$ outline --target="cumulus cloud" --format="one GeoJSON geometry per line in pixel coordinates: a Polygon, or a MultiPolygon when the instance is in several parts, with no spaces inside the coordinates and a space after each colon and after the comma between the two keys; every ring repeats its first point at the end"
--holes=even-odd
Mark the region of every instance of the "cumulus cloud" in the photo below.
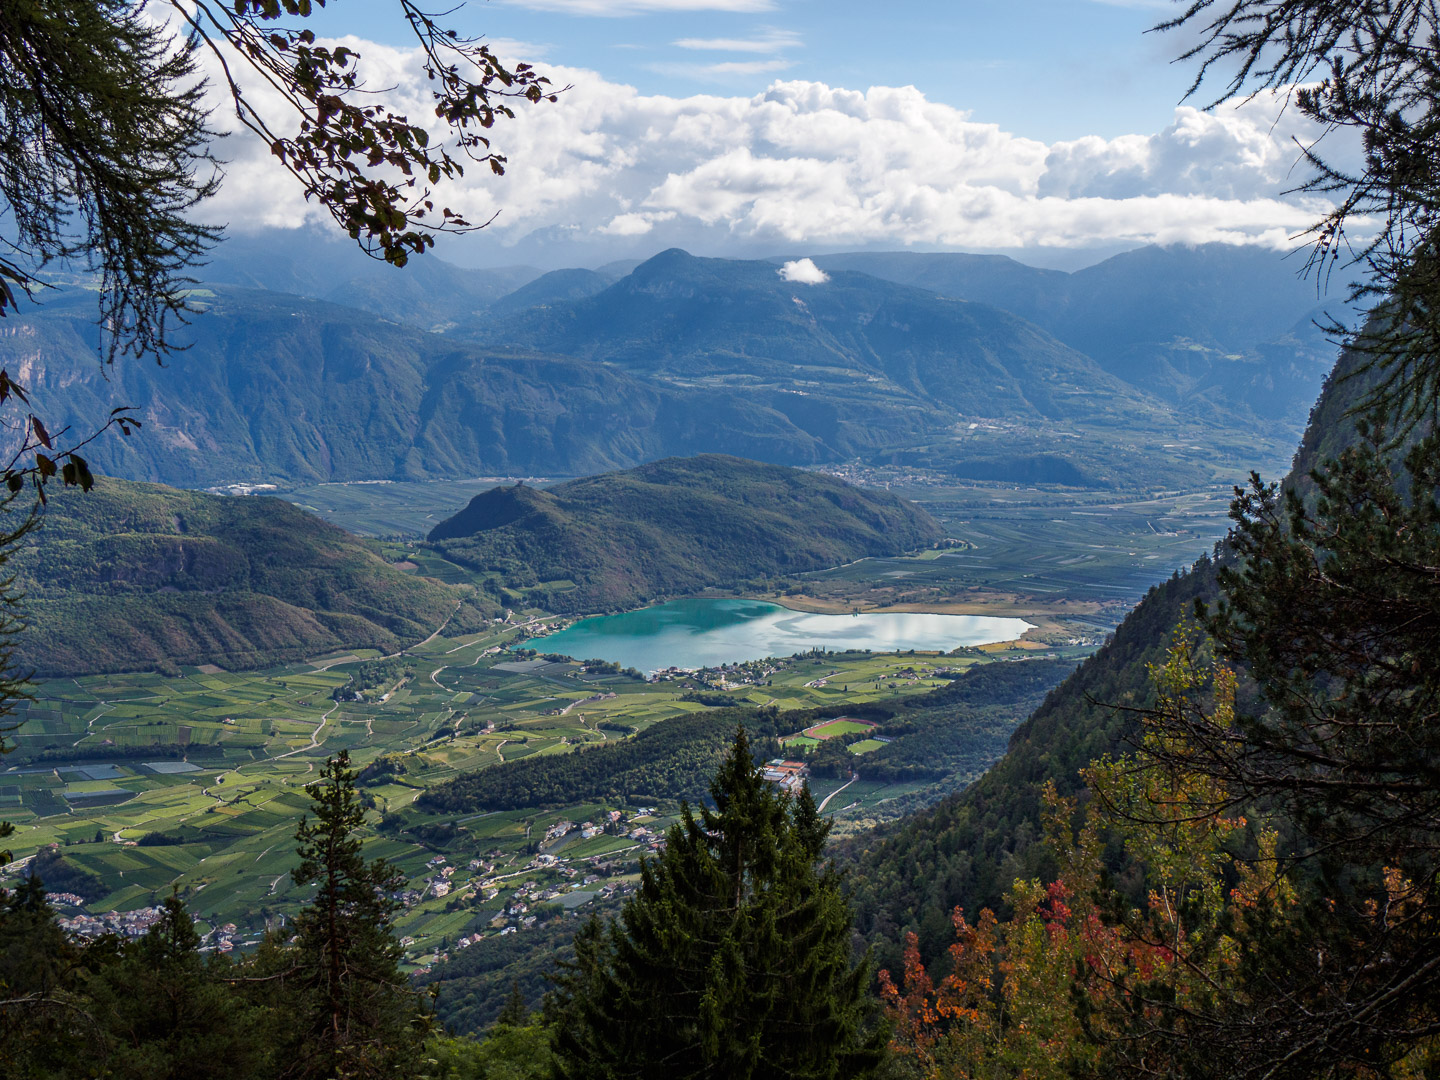
{"type": "MultiPolygon", "coordinates": [[[[599,239],[643,236],[658,247],[712,236],[732,245],[911,245],[982,249],[1221,241],[1283,246],[1320,216],[1325,205],[1312,197],[1283,194],[1296,183],[1297,144],[1315,137],[1299,116],[1268,95],[1208,113],[1182,106],[1161,132],[1047,143],[1003,130],[908,87],[837,88],[812,81],[779,81],[753,96],[649,96],[585,70],[557,68],[548,72],[558,85],[572,84],[557,104],[520,108],[518,119],[497,124],[492,135],[510,163],[504,178],[475,167],[442,197],[473,221],[500,214],[487,231],[491,242],[514,243],[536,235],[599,239]]],[[[265,147],[238,134],[221,148],[232,164],[214,210],[233,225],[294,226],[326,214],[281,180],[265,147]]],[[[347,40],[366,58],[369,85],[394,87],[389,96],[411,116],[429,115],[427,89],[418,54],[347,40]]]]}
{"type": "Polygon", "coordinates": [[[829,281],[829,275],[821,269],[809,257],[786,262],[777,272],[785,281],[800,284],[815,285],[822,284],[829,281]]]}

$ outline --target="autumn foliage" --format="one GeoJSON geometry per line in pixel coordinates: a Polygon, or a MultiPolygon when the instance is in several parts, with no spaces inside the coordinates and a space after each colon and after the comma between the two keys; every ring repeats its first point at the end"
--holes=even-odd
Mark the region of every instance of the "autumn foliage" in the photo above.
{"type": "MultiPolygon", "coordinates": [[[[1188,1073],[1185,1058],[1198,1052],[1210,1017],[1244,1003],[1241,940],[1250,921],[1272,928],[1293,910],[1294,890],[1281,869],[1274,830],[1253,827],[1214,778],[1158,765],[1155,753],[1163,747],[1171,759],[1184,752],[1164,725],[1148,723],[1136,754],[1096,761],[1084,774],[1092,798],[1084,809],[1046,787],[1047,839],[1061,867],[1056,881],[1017,880],[1005,898],[1012,915],[1003,922],[986,909],[971,924],[958,908],[953,915],[956,935],[939,978],[923,966],[915,936],[909,935],[900,983],[880,972],[881,996],[894,1026],[893,1049],[929,1078],[1044,1078],[1109,1074],[1168,1075],[1188,1073]],[[1123,851],[1124,881],[1111,879],[1116,845],[1123,851]]],[[[1182,629],[1164,664],[1151,672],[1158,696],[1156,714],[1203,708],[1217,725],[1233,724],[1235,675],[1203,661],[1192,630],[1182,629]]]]}

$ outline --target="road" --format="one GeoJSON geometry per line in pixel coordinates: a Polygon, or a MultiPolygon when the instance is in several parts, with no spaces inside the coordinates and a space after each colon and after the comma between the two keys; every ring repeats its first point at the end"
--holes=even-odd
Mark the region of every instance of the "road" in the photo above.
{"type": "Polygon", "coordinates": [[[855,773],[846,783],[825,797],[817,808],[817,812],[823,812],[830,801],[837,795],[859,779],[859,774],[855,773]]]}

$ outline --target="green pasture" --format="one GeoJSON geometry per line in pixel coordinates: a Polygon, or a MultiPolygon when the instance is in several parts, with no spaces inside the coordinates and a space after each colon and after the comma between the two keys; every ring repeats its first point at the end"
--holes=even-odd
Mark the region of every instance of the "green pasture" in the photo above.
{"type": "MultiPolygon", "coordinates": [[[[619,676],[581,679],[572,673],[540,677],[494,669],[507,654],[484,655],[486,648],[517,635],[514,626],[456,638],[440,637],[412,656],[416,675],[386,703],[335,703],[330,694],[346,684],[358,660],[343,652],[324,670],[302,663],[262,672],[106,675],[39,684],[9,770],[0,774],[0,805],[17,830],[7,843],[21,859],[45,845],[58,844],[68,859],[102,879],[108,891],[88,905],[94,911],[151,905],[177,888],[196,916],[211,924],[233,922],[252,934],[305,900],[292,881],[295,826],[309,805],[304,789],[331,754],[347,749],[357,772],[382,755],[400,755],[406,771],[360,789],[374,802],[367,853],[389,857],[422,889],[428,860],[441,849],[458,868],[484,857],[503,897],[530,881],[563,882],[526,867],[546,828],[558,820],[597,820],[610,807],[599,805],[418,818],[408,809],[421,790],[461,773],[528,756],[562,754],[706,708],[683,700],[685,683],[643,683],[619,676]],[[92,760],[117,766],[109,781],[56,770],[84,765],[92,760]],[[439,829],[423,838],[382,825],[385,814],[439,829]],[[145,761],[181,761],[199,766],[195,772],[161,773],[142,767],[145,761]],[[180,842],[138,847],[136,843],[154,832],[180,842]],[[65,799],[67,793],[101,792],[97,804],[65,799]],[[562,716],[557,710],[592,695],[611,692],[616,697],[577,704],[562,716]]],[[[783,663],[766,685],[733,688],[729,694],[755,705],[834,708],[839,716],[847,703],[923,692],[941,684],[935,668],[962,668],[978,658],[904,655],[806,659],[783,663]]],[[[471,871],[462,868],[452,880],[456,891],[409,908],[401,918],[401,931],[429,948],[466,927],[487,928],[495,907],[470,898],[471,871]]],[[[603,835],[581,842],[576,835],[564,845],[563,854],[574,861],[634,857],[629,837],[603,835]]],[[[664,807],[651,827],[662,831],[676,809],[664,807]]],[[[856,790],[848,788],[839,798],[847,806],[856,790]]]]}
{"type": "Polygon", "coordinates": [[[876,724],[857,722],[852,720],[836,719],[813,726],[805,730],[804,735],[817,739],[826,739],[845,735],[872,731],[876,729],[876,724]]]}

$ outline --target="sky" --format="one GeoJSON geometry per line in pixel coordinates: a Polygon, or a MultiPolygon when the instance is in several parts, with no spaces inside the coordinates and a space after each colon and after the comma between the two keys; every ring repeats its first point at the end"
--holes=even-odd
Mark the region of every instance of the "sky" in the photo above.
{"type": "MultiPolygon", "coordinates": [[[[1182,44],[1179,36],[1147,33],[1171,8],[1164,0],[954,0],[947,2],[825,0],[471,0],[449,19],[459,29],[517,49],[516,57],[591,70],[646,94],[757,94],[777,79],[815,81],[847,89],[915,85],[932,101],[949,105],[1028,137],[1050,141],[1094,134],[1107,137],[1161,128],[1191,84],[1192,70],[1171,60],[1182,44]]],[[[320,25],[384,43],[403,46],[408,32],[388,0],[333,0],[320,25]]]]}
{"type": "MultiPolygon", "coordinates": [[[[852,0],[490,0],[458,8],[446,20],[463,33],[485,36],[503,60],[529,60],[566,89],[557,104],[529,108],[494,130],[496,145],[511,161],[505,179],[474,174],[445,198],[477,219],[499,214],[486,231],[442,244],[441,256],[463,264],[592,265],[681,245],[694,253],[753,256],[857,249],[1001,251],[1035,264],[1071,267],[1147,243],[1241,242],[1288,250],[1324,205],[1286,192],[1297,181],[1295,141],[1314,138],[1301,119],[1271,96],[1203,111],[1206,95],[1184,102],[1194,68],[1172,61],[1188,42],[1182,34],[1145,32],[1175,8],[1164,0],[1041,0],[859,3],[852,0]]],[[[423,116],[424,89],[393,0],[334,0],[314,24],[361,51],[371,84],[423,116]]],[[[230,176],[215,209],[235,228],[289,226],[321,216],[278,183],[264,148],[237,136],[224,146],[230,176]]]]}

